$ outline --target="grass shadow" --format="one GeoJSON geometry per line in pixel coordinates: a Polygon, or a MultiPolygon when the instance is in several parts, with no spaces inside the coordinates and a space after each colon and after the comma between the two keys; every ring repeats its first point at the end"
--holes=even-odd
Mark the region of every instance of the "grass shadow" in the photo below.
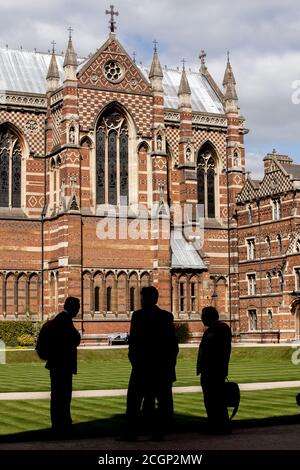
{"type": "MultiPolygon", "coordinates": [[[[71,436],[61,437],[55,436],[50,428],[41,430],[32,431],[28,431],[0,436],[0,443],[25,442],[40,442],[52,440],[69,439],[115,438],[124,432],[125,422],[125,414],[116,414],[109,418],[88,421],[74,424],[74,432],[71,436]]],[[[264,418],[237,420],[232,420],[232,428],[237,429],[270,426],[287,425],[300,424],[300,415],[279,416],[264,418]]],[[[175,414],[174,422],[169,434],[186,433],[193,433],[206,434],[206,418],[202,417],[189,416],[181,414],[175,414]]],[[[141,435],[145,435],[150,434],[149,431],[141,426],[141,435]]]]}

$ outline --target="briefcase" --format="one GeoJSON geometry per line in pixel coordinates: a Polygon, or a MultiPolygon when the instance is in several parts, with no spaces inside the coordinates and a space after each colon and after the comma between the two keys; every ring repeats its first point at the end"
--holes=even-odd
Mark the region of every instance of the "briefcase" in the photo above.
{"type": "Polygon", "coordinates": [[[225,402],[227,407],[229,408],[233,408],[233,410],[230,419],[234,419],[233,418],[236,414],[238,410],[240,401],[240,391],[239,386],[237,383],[226,380],[225,385],[225,402]]]}

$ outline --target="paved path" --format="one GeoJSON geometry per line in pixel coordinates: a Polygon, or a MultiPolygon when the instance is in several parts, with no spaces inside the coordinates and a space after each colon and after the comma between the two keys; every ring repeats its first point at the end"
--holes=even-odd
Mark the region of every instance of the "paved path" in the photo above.
{"type": "MultiPolygon", "coordinates": [[[[149,441],[149,438],[141,438],[136,442],[118,442],[113,438],[91,438],[55,441],[51,440],[23,442],[0,443],[0,451],[5,450],[93,450],[101,451],[106,450],[131,450],[144,451],[167,450],[179,451],[184,450],[194,450],[200,452],[210,450],[266,450],[270,451],[287,450],[300,450],[300,424],[291,424],[289,425],[280,425],[264,427],[238,428],[233,430],[233,434],[224,436],[211,436],[194,432],[173,434],[166,436],[166,440],[162,442],[157,442],[149,441]]],[[[294,469],[300,464],[297,456],[294,469]]]]}
{"type": "MultiPolygon", "coordinates": [[[[300,381],[282,381],[278,382],[245,383],[239,385],[242,392],[243,391],[268,390],[287,388],[293,388],[300,387],[300,381]]],[[[90,390],[74,391],[72,395],[75,398],[109,397],[126,396],[127,392],[127,389],[111,389],[109,390],[90,390]]],[[[25,400],[46,399],[50,399],[50,392],[9,392],[7,393],[0,393],[0,400],[25,400]]],[[[173,394],[192,393],[201,393],[203,389],[199,386],[190,386],[186,387],[173,387],[173,394]]]]}

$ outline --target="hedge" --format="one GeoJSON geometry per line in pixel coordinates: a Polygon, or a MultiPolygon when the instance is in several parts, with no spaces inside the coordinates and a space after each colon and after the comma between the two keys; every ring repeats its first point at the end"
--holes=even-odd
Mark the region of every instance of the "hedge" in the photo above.
{"type": "Polygon", "coordinates": [[[7,344],[18,344],[18,338],[24,335],[28,335],[33,336],[35,341],[37,337],[41,328],[42,324],[41,322],[21,321],[12,321],[9,320],[5,321],[0,321],[0,340],[7,344]]]}
{"type": "Polygon", "coordinates": [[[189,327],[187,323],[175,323],[175,330],[177,338],[179,343],[186,343],[188,342],[190,338],[190,334],[189,327]]]}

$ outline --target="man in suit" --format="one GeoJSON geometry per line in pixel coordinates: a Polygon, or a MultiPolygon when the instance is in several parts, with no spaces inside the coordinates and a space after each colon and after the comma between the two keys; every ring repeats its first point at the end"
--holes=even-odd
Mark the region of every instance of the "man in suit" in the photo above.
{"type": "Polygon", "coordinates": [[[219,315],[217,310],[213,307],[205,307],[202,311],[202,321],[207,328],[203,335],[199,348],[197,363],[197,375],[201,374],[201,383],[208,420],[209,430],[211,433],[224,434],[231,432],[230,423],[225,398],[225,381],[228,374],[228,368],[231,351],[231,329],[227,324],[219,320],[219,315]]]}
{"type": "Polygon", "coordinates": [[[132,366],[132,370],[127,395],[127,424],[126,437],[130,440],[135,440],[137,436],[142,402],[144,398],[149,401],[157,402],[158,407],[157,412],[153,413],[152,428],[152,440],[162,440],[164,433],[173,416],[172,383],[176,380],[175,369],[178,350],[178,343],[175,331],[172,313],[162,310],[156,305],[158,300],[158,291],[154,286],[142,288],[141,293],[142,309],[134,312],[132,316],[129,340],[129,352],[128,356],[132,366]]]}
{"type": "Polygon", "coordinates": [[[77,347],[80,343],[80,334],[74,325],[72,319],[78,314],[80,307],[80,302],[78,298],[72,297],[68,297],[65,302],[63,311],[57,315],[51,322],[49,330],[50,340],[49,357],[45,367],[50,370],[51,390],[51,400],[50,407],[52,427],[53,431],[57,434],[64,434],[70,432],[72,427],[72,421],[70,411],[70,407],[72,395],[72,375],[77,373],[77,347]]]}

